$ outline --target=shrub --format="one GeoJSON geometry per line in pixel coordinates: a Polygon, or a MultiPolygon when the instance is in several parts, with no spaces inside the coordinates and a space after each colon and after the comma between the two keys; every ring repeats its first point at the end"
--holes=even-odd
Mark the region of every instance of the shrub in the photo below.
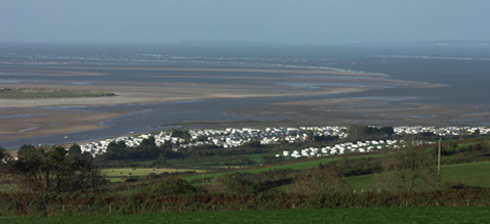
{"type": "Polygon", "coordinates": [[[146,189],[150,195],[159,196],[173,196],[185,194],[195,192],[196,190],[195,188],[190,185],[187,181],[180,179],[174,176],[170,176],[161,180],[160,182],[156,184],[151,186],[147,189],[146,189]]]}
{"type": "Polygon", "coordinates": [[[232,174],[220,176],[220,177],[210,182],[210,183],[206,189],[211,193],[216,193],[232,195],[243,194],[249,194],[256,193],[258,188],[254,181],[255,174],[237,172],[232,174]]]}
{"type": "Polygon", "coordinates": [[[336,194],[340,193],[349,192],[351,188],[349,184],[345,180],[342,175],[334,170],[328,171],[320,169],[316,169],[306,174],[305,177],[296,179],[292,185],[291,183],[290,190],[291,192],[297,194],[311,195],[320,194],[336,194]]]}

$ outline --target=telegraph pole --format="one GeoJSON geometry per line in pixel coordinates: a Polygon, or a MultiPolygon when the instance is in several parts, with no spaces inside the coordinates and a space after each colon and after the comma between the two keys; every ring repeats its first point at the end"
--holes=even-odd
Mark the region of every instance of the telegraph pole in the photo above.
{"type": "Polygon", "coordinates": [[[440,170],[441,164],[441,138],[442,140],[441,136],[439,139],[438,148],[438,170],[439,190],[441,187],[441,168],[440,170]]]}

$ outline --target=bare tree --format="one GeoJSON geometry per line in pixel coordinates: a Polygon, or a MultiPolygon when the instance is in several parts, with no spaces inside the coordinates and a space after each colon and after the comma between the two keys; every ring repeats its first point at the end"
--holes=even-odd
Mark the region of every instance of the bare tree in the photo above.
{"type": "Polygon", "coordinates": [[[395,149],[389,152],[388,156],[384,158],[382,163],[383,171],[377,175],[377,183],[380,188],[386,189],[392,191],[417,191],[430,190],[436,188],[437,176],[432,159],[433,155],[424,151],[424,146],[410,146],[399,149],[395,149]]]}

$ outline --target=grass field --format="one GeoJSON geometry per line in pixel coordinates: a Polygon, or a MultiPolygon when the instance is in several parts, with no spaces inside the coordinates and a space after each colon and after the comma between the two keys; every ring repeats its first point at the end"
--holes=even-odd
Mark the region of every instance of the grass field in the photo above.
{"type": "Polygon", "coordinates": [[[250,211],[218,212],[172,213],[168,214],[111,215],[103,216],[73,216],[51,217],[0,217],[0,223],[37,223],[41,224],[46,223],[52,224],[61,223],[72,223],[70,224],[82,223],[86,224],[93,223],[143,223],[147,224],[156,223],[360,223],[387,224],[398,223],[402,224],[425,223],[442,223],[446,224],[461,223],[488,223],[488,217],[490,217],[490,209],[483,207],[408,207],[406,208],[351,208],[276,210],[250,211]]]}
{"type": "MultiPolygon", "coordinates": [[[[477,163],[470,163],[450,165],[441,166],[441,175],[442,183],[448,182],[456,184],[456,183],[460,183],[471,186],[490,187],[490,162],[479,162],[477,163]]],[[[360,190],[376,189],[376,183],[374,175],[364,175],[360,176],[356,176],[345,178],[353,188],[353,189],[360,190]]]]}
{"type": "Polygon", "coordinates": [[[129,176],[129,172],[133,176],[143,176],[147,175],[151,173],[155,173],[158,174],[166,172],[168,173],[177,172],[183,172],[194,171],[198,173],[207,172],[204,170],[184,169],[162,168],[136,168],[134,171],[133,168],[109,168],[105,169],[101,169],[102,176],[103,175],[107,175],[105,176],[112,177],[129,176]]]}
{"type": "MultiPolygon", "coordinates": [[[[320,163],[325,164],[333,161],[337,161],[343,159],[343,157],[337,157],[333,158],[328,158],[315,160],[311,160],[303,162],[300,162],[282,165],[273,166],[269,167],[246,170],[242,171],[245,172],[254,173],[254,174],[266,171],[280,169],[293,169],[291,170],[308,169],[318,167],[320,163]]],[[[221,172],[223,173],[205,174],[204,173],[204,178],[215,178],[220,176],[232,172],[221,172]]],[[[351,159],[366,158],[373,157],[377,157],[382,155],[366,155],[364,156],[351,156],[346,158],[351,159]]],[[[195,176],[189,176],[182,178],[185,180],[189,181],[202,178],[202,175],[197,175],[195,176]]]]}
{"type": "MultiPolygon", "coordinates": [[[[243,165],[244,160],[249,160],[254,162],[257,164],[263,163],[262,161],[262,157],[268,157],[268,156],[272,157],[276,155],[276,153],[261,153],[259,154],[238,155],[222,156],[210,156],[188,159],[190,158],[182,159],[177,159],[167,160],[166,163],[172,167],[190,168],[201,169],[223,169],[235,167],[247,167],[251,165],[243,165]],[[242,165],[236,165],[241,163],[242,165]]],[[[286,160],[290,160],[290,158],[286,158],[286,160]]]]}
{"type": "MultiPolygon", "coordinates": [[[[281,169],[286,169],[288,168],[293,170],[306,169],[314,168],[318,167],[321,162],[323,164],[335,161],[341,160],[345,157],[336,157],[334,158],[328,158],[303,162],[276,166],[263,168],[260,168],[248,171],[247,172],[253,173],[257,173],[270,170],[281,169]]],[[[366,155],[362,156],[350,156],[345,158],[351,159],[368,158],[373,157],[371,158],[382,156],[380,155],[366,155]]]]}

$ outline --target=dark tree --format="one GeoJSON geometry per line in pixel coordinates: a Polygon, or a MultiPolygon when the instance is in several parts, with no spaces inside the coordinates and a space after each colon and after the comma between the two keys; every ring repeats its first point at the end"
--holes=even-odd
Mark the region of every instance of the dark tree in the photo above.
{"type": "Polygon", "coordinates": [[[77,144],[76,143],[72,145],[71,145],[68,151],[68,154],[73,155],[82,155],[81,147],[77,144]]]}
{"type": "Polygon", "coordinates": [[[170,176],[163,179],[158,183],[149,187],[146,191],[148,193],[155,196],[173,196],[185,194],[194,192],[196,191],[194,187],[186,181],[178,178],[174,176],[170,176]]]}
{"type": "Polygon", "coordinates": [[[253,139],[255,140],[252,140],[249,142],[243,144],[244,148],[245,147],[260,148],[262,145],[259,140],[253,139]]]}
{"type": "Polygon", "coordinates": [[[5,176],[8,172],[7,167],[9,163],[13,161],[12,159],[13,159],[11,155],[7,152],[7,150],[2,147],[0,147],[0,177],[5,176]]]}
{"type": "Polygon", "coordinates": [[[17,153],[18,156],[20,156],[24,155],[27,151],[31,150],[35,150],[35,147],[32,145],[22,144],[17,153]]]}
{"type": "Polygon", "coordinates": [[[369,129],[367,126],[363,126],[355,125],[354,126],[350,126],[348,129],[348,133],[350,138],[355,139],[362,139],[368,137],[370,133],[369,129]]]}
{"type": "Polygon", "coordinates": [[[11,157],[10,155],[5,148],[1,147],[0,148],[0,161],[4,161],[5,163],[5,160],[9,160],[11,157]]]}
{"type": "Polygon", "coordinates": [[[53,146],[51,147],[42,147],[28,151],[17,160],[9,164],[9,170],[11,175],[18,183],[18,187],[26,191],[43,194],[48,193],[59,193],[80,190],[85,191],[91,188],[95,189],[101,183],[102,179],[98,170],[91,162],[88,158],[74,154],[70,155],[62,146],[53,146]]]}
{"type": "Polygon", "coordinates": [[[348,132],[350,136],[351,139],[357,140],[361,140],[367,138],[381,138],[388,137],[394,134],[394,130],[391,126],[383,127],[372,127],[355,125],[348,128],[348,132]]]}
{"type": "Polygon", "coordinates": [[[118,141],[116,144],[118,148],[126,148],[127,147],[124,141],[118,141]]]}
{"type": "Polygon", "coordinates": [[[208,186],[212,192],[220,193],[224,194],[237,195],[248,194],[257,192],[258,187],[253,181],[255,175],[250,173],[235,172],[237,173],[225,175],[219,177],[208,186]]]}
{"type": "Polygon", "coordinates": [[[156,146],[155,139],[153,136],[151,136],[147,139],[143,139],[141,143],[140,142],[140,146],[156,146]]]}
{"type": "Polygon", "coordinates": [[[176,130],[174,132],[173,130],[171,137],[178,137],[183,139],[187,141],[188,142],[190,141],[191,137],[191,136],[188,131],[176,130]]]}

